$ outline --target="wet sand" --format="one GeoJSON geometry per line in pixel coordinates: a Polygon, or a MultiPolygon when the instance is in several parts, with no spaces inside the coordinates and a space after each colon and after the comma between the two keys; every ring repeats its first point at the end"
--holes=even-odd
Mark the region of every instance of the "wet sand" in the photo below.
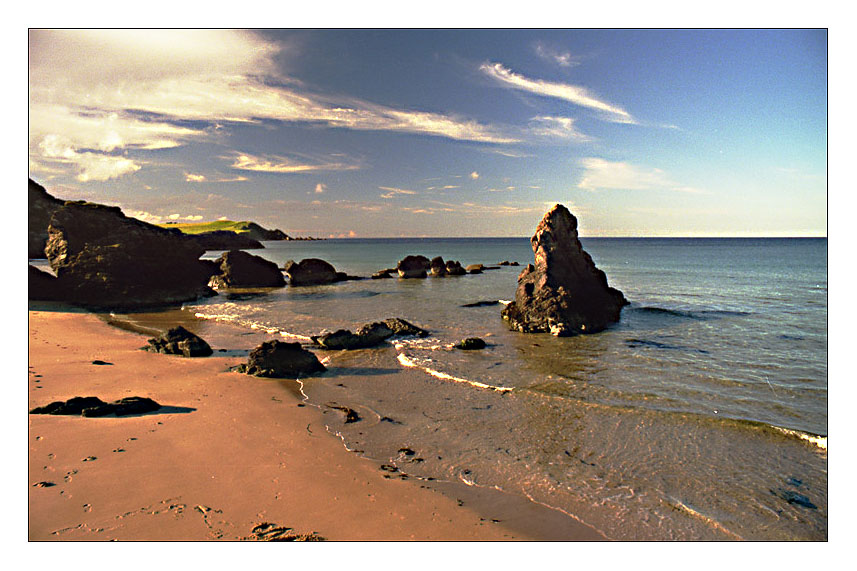
{"type": "Polygon", "coordinates": [[[381,469],[378,463],[349,452],[325,428],[322,412],[301,402],[278,381],[250,377],[227,370],[242,361],[236,357],[184,358],[141,351],[147,336],[111,327],[92,314],[29,311],[28,409],[77,396],[96,396],[107,402],[130,396],[150,397],[164,407],[157,412],[139,416],[93,418],[28,414],[28,538],[32,541],[112,540],[163,541],[239,540],[260,538],[257,526],[266,522],[273,536],[348,541],[389,541],[406,540],[491,541],[563,539],[596,540],[600,535],[560,514],[484,491],[459,494],[454,485],[404,479],[381,469]]]}

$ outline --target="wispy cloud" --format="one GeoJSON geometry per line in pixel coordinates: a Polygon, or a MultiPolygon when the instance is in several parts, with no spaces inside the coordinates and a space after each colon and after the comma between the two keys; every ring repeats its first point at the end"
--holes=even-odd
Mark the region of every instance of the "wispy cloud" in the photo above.
{"type": "Polygon", "coordinates": [[[318,194],[324,193],[327,188],[326,184],[321,183],[317,183],[315,187],[314,192],[318,194]]]}
{"type": "Polygon", "coordinates": [[[201,174],[185,173],[185,181],[190,182],[206,182],[206,176],[201,174]]]}
{"type": "Polygon", "coordinates": [[[414,190],[393,187],[379,186],[379,189],[385,191],[385,193],[381,194],[381,198],[388,199],[392,198],[398,195],[414,195],[419,194],[414,190]]]}
{"type": "Polygon", "coordinates": [[[518,142],[518,138],[500,128],[450,114],[393,108],[342,96],[316,93],[278,71],[276,60],[290,47],[272,43],[255,32],[228,30],[31,30],[29,34],[30,156],[34,165],[71,164],[78,167],[80,181],[106,176],[105,169],[92,169],[97,157],[80,155],[84,151],[105,156],[100,162],[113,166],[112,177],[135,170],[110,154],[126,150],[150,150],[181,146],[194,139],[214,136],[208,128],[225,122],[244,123],[266,121],[313,123],[329,127],[419,134],[494,144],[518,142]],[[74,152],[58,163],[58,157],[44,153],[40,143],[48,137],[61,137],[74,152]],[[188,120],[203,124],[201,128],[187,128],[188,120]]]}
{"type": "Polygon", "coordinates": [[[578,131],[575,126],[575,118],[556,116],[536,116],[530,122],[530,127],[533,133],[538,136],[565,139],[571,139],[580,142],[591,141],[590,137],[578,131]]]}
{"type": "Polygon", "coordinates": [[[602,113],[607,120],[619,123],[636,123],[635,119],[626,111],[620,107],[601,100],[589,92],[586,88],[574,85],[527,78],[514,72],[500,63],[485,63],[480,66],[480,70],[503,86],[528,92],[536,95],[563,100],[576,105],[596,110],[602,113]]]}
{"type": "Polygon", "coordinates": [[[346,171],[359,169],[360,165],[335,162],[299,161],[292,158],[279,156],[270,156],[260,157],[244,153],[237,153],[230,167],[240,170],[259,172],[286,174],[325,171],[346,171]]]}
{"type": "Polygon", "coordinates": [[[579,65],[580,62],[578,57],[573,56],[570,52],[564,51],[560,51],[541,42],[536,42],[533,46],[535,53],[541,58],[556,64],[562,67],[570,68],[579,65]]]}
{"type": "Polygon", "coordinates": [[[601,158],[592,157],[581,159],[580,163],[584,169],[583,175],[577,186],[581,189],[593,191],[604,190],[664,190],[702,194],[707,191],[675,182],[665,171],[655,168],[638,166],[625,162],[609,161],[601,158]]]}

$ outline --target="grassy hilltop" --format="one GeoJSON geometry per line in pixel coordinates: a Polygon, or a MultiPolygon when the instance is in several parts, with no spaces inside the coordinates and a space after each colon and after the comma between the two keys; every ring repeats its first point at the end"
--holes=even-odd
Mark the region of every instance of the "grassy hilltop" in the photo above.
{"type": "Polygon", "coordinates": [[[206,232],[219,231],[224,230],[239,233],[249,233],[255,228],[259,228],[256,224],[249,221],[241,221],[219,220],[218,221],[186,223],[164,223],[156,225],[165,228],[176,228],[187,234],[198,234],[206,232]]]}

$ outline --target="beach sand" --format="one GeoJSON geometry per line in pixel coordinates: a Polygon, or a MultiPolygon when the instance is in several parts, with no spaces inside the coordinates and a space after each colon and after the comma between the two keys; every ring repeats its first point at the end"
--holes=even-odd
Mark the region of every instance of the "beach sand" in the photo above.
{"type": "Polygon", "coordinates": [[[28,409],[77,396],[96,396],[107,402],[130,396],[151,397],[165,408],[143,416],[89,418],[78,416],[28,415],[29,541],[115,540],[160,541],[237,540],[254,537],[253,529],[264,522],[283,529],[277,533],[337,541],[426,540],[493,541],[558,539],[595,540],[602,536],[565,515],[488,490],[466,490],[463,485],[405,479],[380,469],[380,464],[347,451],[339,439],[325,429],[323,415],[314,406],[306,406],[280,381],[250,377],[227,370],[243,361],[236,357],[187,358],[143,352],[146,336],[112,327],[92,313],[29,311],[28,409]]]}

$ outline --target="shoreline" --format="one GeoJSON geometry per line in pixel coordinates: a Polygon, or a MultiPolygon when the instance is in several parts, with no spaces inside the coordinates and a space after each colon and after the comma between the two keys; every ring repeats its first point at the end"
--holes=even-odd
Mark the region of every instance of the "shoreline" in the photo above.
{"type": "Polygon", "coordinates": [[[290,528],[290,533],[315,535],[331,541],[487,541],[600,540],[600,534],[567,516],[509,494],[489,489],[468,489],[463,484],[391,477],[375,461],[347,451],[338,437],[327,430],[320,410],[300,403],[299,392],[286,381],[261,379],[227,371],[243,360],[230,352],[192,359],[140,351],[148,336],[106,324],[99,315],[68,311],[28,311],[29,346],[28,409],[75,396],[96,396],[107,402],[128,396],[150,397],[165,407],[158,412],[134,417],[98,418],[28,415],[29,541],[123,540],[234,541],[251,537],[254,526],[265,522],[290,528]],[[93,365],[94,360],[106,361],[109,365],[93,365]],[[54,484],[40,488],[39,481],[54,484]]]}

